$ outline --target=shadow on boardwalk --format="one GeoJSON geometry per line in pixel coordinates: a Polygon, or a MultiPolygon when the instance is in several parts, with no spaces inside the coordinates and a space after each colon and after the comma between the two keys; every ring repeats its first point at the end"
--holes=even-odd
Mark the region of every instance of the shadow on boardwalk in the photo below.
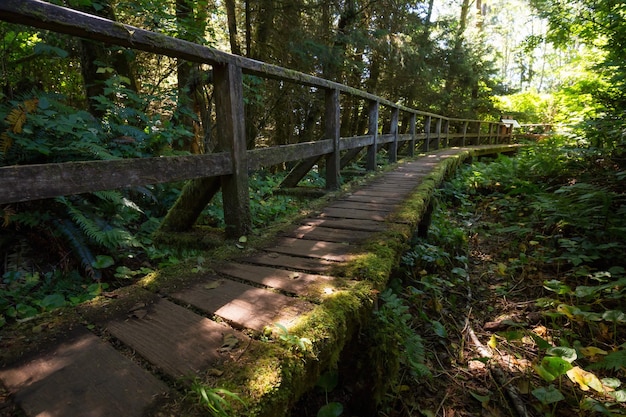
{"type": "MultiPolygon", "coordinates": [[[[152,292],[136,287],[126,289],[110,296],[97,315],[87,318],[69,313],[62,325],[50,324],[38,327],[37,332],[50,332],[50,340],[44,350],[21,352],[17,360],[4,357],[0,378],[10,394],[9,401],[0,410],[18,408],[27,416],[67,417],[104,416],[180,415],[180,391],[189,377],[198,377],[238,393],[247,401],[249,409],[240,410],[241,415],[284,416],[298,396],[313,386],[320,373],[334,361],[364,315],[371,312],[376,292],[384,288],[390,273],[428,204],[430,194],[448,172],[467,157],[514,151],[517,145],[495,145],[481,147],[448,149],[398,164],[394,170],[381,174],[359,189],[331,202],[317,216],[306,218],[258,252],[217,265],[188,287],[152,292]],[[309,339],[313,344],[306,353],[271,342],[276,322],[295,335],[309,339]]],[[[20,335],[20,339],[2,337],[3,350],[14,344],[23,344],[28,335],[20,335]]]]}

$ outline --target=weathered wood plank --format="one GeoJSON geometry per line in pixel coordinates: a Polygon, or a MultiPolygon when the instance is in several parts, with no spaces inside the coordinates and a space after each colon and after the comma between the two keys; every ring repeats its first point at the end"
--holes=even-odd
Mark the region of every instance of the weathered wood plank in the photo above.
{"type": "Polygon", "coordinates": [[[388,157],[389,163],[397,163],[398,141],[398,134],[399,114],[399,110],[395,107],[392,111],[390,125],[390,134],[393,138],[393,139],[389,148],[389,155],[388,157]]]}
{"type": "Polygon", "coordinates": [[[383,222],[371,220],[349,219],[321,218],[310,219],[306,219],[301,222],[306,225],[307,225],[341,229],[354,230],[361,231],[376,232],[385,230],[388,226],[383,222]]]}
{"type": "Polygon", "coordinates": [[[290,256],[274,252],[268,252],[240,259],[240,261],[254,264],[305,271],[317,273],[324,273],[329,272],[336,263],[328,260],[317,258],[307,258],[290,256]]]}
{"type": "Polygon", "coordinates": [[[399,203],[403,201],[403,197],[376,196],[360,195],[353,195],[345,196],[344,201],[356,202],[371,203],[377,204],[386,203],[394,204],[395,203],[399,203]]]}
{"type": "Polygon", "coordinates": [[[366,135],[364,136],[360,136],[344,138],[341,138],[339,142],[339,149],[342,151],[356,148],[360,148],[374,144],[373,143],[373,139],[374,139],[372,135],[366,135]]]}
{"type": "Polygon", "coordinates": [[[190,304],[203,311],[223,318],[237,327],[259,331],[263,331],[266,326],[272,327],[276,322],[288,327],[301,315],[313,309],[313,304],[297,298],[290,297],[264,289],[255,287],[226,279],[214,279],[188,289],[171,295],[175,299],[190,304]]]}
{"type": "Polygon", "coordinates": [[[333,152],[326,155],[326,181],[325,188],[328,190],[335,190],[339,189],[341,180],[340,175],[341,166],[340,165],[340,150],[339,146],[340,140],[340,99],[339,90],[326,90],[326,105],[324,122],[325,130],[325,136],[333,141],[333,152]]]}
{"type": "Polygon", "coordinates": [[[167,300],[161,299],[154,303],[143,306],[136,310],[129,313],[130,318],[110,321],[106,325],[107,330],[150,362],[172,377],[177,378],[199,373],[220,359],[221,355],[219,351],[223,343],[223,335],[234,331],[227,326],[220,324],[194,313],[167,300]],[[136,311],[142,311],[139,316],[136,311]]]}
{"type": "Polygon", "coordinates": [[[322,227],[303,225],[291,231],[283,233],[284,236],[292,237],[302,239],[324,241],[342,243],[353,243],[362,241],[371,236],[370,232],[322,227]]]}
{"type": "Polygon", "coordinates": [[[233,171],[230,175],[222,176],[222,190],[223,208],[226,236],[234,238],[248,234],[252,228],[248,182],[248,171],[246,145],[246,137],[243,90],[243,82],[241,68],[231,64],[227,65],[215,65],[213,69],[214,77],[214,92],[219,148],[225,151],[230,151],[233,171]]]}
{"type": "Polygon", "coordinates": [[[173,157],[129,159],[98,161],[72,162],[40,165],[9,166],[0,168],[0,203],[5,203],[25,201],[104,190],[121,188],[177,181],[195,178],[232,174],[232,161],[228,153],[217,153],[215,154],[173,157]]]}
{"type": "Polygon", "coordinates": [[[384,203],[361,202],[346,200],[339,200],[326,207],[332,209],[339,209],[356,210],[372,212],[373,211],[383,213],[388,213],[393,211],[397,208],[397,204],[392,203],[394,202],[384,203]]]}
{"type": "Polygon", "coordinates": [[[331,282],[334,278],[329,276],[312,274],[262,266],[232,262],[216,268],[217,273],[222,274],[274,288],[290,293],[302,296],[316,297],[320,296],[319,290],[315,290],[317,285],[331,282]]]}
{"type": "Polygon", "coordinates": [[[266,250],[294,256],[325,259],[331,261],[342,262],[350,259],[350,246],[346,244],[340,243],[289,238],[282,238],[273,245],[269,246],[266,250]]]}
{"type": "Polygon", "coordinates": [[[372,145],[369,146],[367,152],[367,159],[366,166],[367,170],[371,171],[375,171],[377,167],[376,154],[377,154],[378,140],[379,142],[378,136],[379,102],[377,101],[369,100],[368,111],[368,134],[372,136],[372,145]]]}
{"type": "Polygon", "coordinates": [[[117,416],[142,417],[146,408],[153,404],[157,397],[166,394],[168,390],[165,384],[119,353],[112,347],[81,327],[63,343],[53,347],[47,352],[27,362],[0,370],[0,379],[14,396],[15,401],[29,417],[41,416],[54,417],[112,417],[117,416]]]}
{"type": "Polygon", "coordinates": [[[319,141],[277,146],[266,148],[261,148],[248,151],[248,170],[256,170],[262,167],[267,167],[287,162],[314,157],[318,157],[325,154],[332,152],[333,148],[333,141],[329,139],[319,141]]]}
{"type": "Polygon", "coordinates": [[[383,211],[377,210],[373,211],[365,210],[360,210],[337,208],[332,208],[328,207],[323,210],[321,217],[330,217],[346,219],[373,220],[383,222],[389,213],[388,211],[383,211]]]}

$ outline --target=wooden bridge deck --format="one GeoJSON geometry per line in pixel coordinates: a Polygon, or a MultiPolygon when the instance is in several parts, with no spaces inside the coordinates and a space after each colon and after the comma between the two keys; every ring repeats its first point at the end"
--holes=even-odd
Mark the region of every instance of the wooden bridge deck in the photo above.
{"type": "MultiPolygon", "coordinates": [[[[335,267],[350,260],[358,246],[396,221],[392,215],[414,191],[424,177],[430,174],[445,159],[467,153],[467,147],[439,151],[417,159],[401,163],[392,171],[382,174],[361,188],[332,202],[317,215],[306,219],[256,254],[218,265],[193,286],[157,294],[137,288],[132,303],[119,314],[110,314],[94,327],[77,323],[58,341],[50,344],[45,351],[27,352],[15,363],[5,363],[0,372],[0,379],[10,394],[9,398],[26,416],[83,417],[165,415],[157,410],[166,408],[176,388],[174,382],[193,375],[205,375],[224,363],[240,361],[251,351],[250,343],[262,343],[249,336],[280,323],[288,328],[300,317],[316,308],[333,289],[335,267]]],[[[472,154],[511,151],[515,145],[473,147],[472,154]]],[[[12,341],[1,338],[2,345],[12,341]]]]}

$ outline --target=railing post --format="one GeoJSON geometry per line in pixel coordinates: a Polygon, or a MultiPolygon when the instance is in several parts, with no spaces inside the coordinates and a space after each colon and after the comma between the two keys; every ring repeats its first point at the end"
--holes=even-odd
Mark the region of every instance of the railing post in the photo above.
{"type": "Polygon", "coordinates": [[[415,154],[416,131],[416,114],[412,112],[410,120],[410,136],[411,134],[410,146],[408,155],[412,158],[415,154]]]}
{"type": "Polygon", "coordinates": [[[429,152],[430,146],[431,126],[431,122],[432,118],[429,114],[429,116],[426,116],[424,125],[425,141],[424,139],[423,151],[425,152],[429,152]]]}
{"type": "Polygon", "coordinates": [[[398,138],[399,108],[393,108],[391,113],[390,134],[393,135],[393,142],[391,142],[389,149],[389,163],[393,163],[397,162],[398,138]]]}
{"type": "Polygon", "coordinates": [[[442,119],[440,116],[438,119],[437,117],[436,129],[436,133],[435,131],[436,137],[435,148],[436,150],[440,149],[441,138],[442,126],[442,119]]]}
{"type": "Polygon", "coordinates": [[[339,90],[335,89],[326,90],[326,102],[325,125],[325,137],[333,140],[333,152],[326,156],[326,189],[331,190],[336,190],[340,188],[340,152],[339,148],[340,132],[340,107],[339,90]]]}
{"type": "Polygon", "coordinates": [[[449,147],[450,143],[449,142],[449,135],[450,123],[449,119],[446,119],[443,123],[443,133],[444,143],[443,147],[445,148],[449,147]]]}
{"type": "Polygon", "coordinates": [[[463,125],[462,138],[462,146],[466,146],[466,140],[469,123],[469,121],[465,120],[463,125]]]}
{"type": "Polygon", "coordinates": [[[368,131],[368,135],[371,135],[373,139],[372,144],[368,147],[367,152],[367,156],[366,169],[370,171],[375,171],[377,168],[377,161],[376,161],[378,145],[378,134],[379,112],[379,101],[370,101],[369,104],[368,116],[369,118],[368,131]]]}
{"type": "Polygon", "coordinates": [[[230,151],[233,167],[233,174],[221,177],[224,217],[227,237],[235,237],[247,235],[251,230],[251,218],[249,200],[245,124],[242,73],[241,68],[231,64],[222,64],[213,66],[218,141],[219,147],[225,151],[230,151]]]}
{"type": "Polygon", "coordinates": [[[476,143],[473,145],[480,145],[481,134],[481,130],[482,122],[478,121],[477,124],[477,130],[476,143]]]}

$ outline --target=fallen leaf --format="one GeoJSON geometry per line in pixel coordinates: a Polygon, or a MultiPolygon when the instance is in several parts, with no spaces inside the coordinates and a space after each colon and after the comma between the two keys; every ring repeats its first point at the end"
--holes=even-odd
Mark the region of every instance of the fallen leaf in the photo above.
{"type": "Polygon", "coordinates": [[[208,283],[203,287],[206,289],[215,289],[221,286],[224,282],[223,280],[215,280],[208,283]]]}
{"type": "Polygon", "coordinates": [[[224,371],[219,370],[219,369],[212,368],[208,370],[207,373],[210,376],[219,377],[223,375],[224,371]]]}
{"type": "Polygon", "coordinates": [[[239,341],[239,340],[233,333],[229,333],[223,336],[223,343],[220,349],[219,348],[220,352],[225,352],[229,351],[233,349],[238,345],[239,341]]]}
{"type": "Polygon", "coordinates": [[[567,375],[572,382],[576,382],[583,391],[587,391],[591,388],[600,393],[604,393],[605,391],[602,382],[598,379],[596,375],[590,372],[584,370],[577,366],[567,371],[567,375]]]}

